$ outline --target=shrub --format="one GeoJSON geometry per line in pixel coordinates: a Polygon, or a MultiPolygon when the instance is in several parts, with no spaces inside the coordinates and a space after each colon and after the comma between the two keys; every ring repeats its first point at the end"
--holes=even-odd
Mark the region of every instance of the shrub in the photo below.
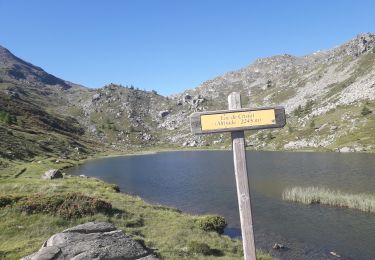
{"type": "Polygon", "coordinates": [[[116,192],[116,193],[120,192],[120,187],[116,184],[111,184],[111,186],[112,190],[116,192]]]}
{"type": "Polygon", "coordinates": [[[17,123],[17,119],[16,116],[12,115],[11,116],[8,112],[2,111],[0,111],[0,121],[1,121],[9,125],[11,124],[15,124],[17,123]]]}
{"type": "Polygon", "coordinates": [[[302,116],[303,112],[302,106],[300,105],[296,108],[298,109],[295,109],[293,113],[294,113],[295,116],[300,117],[302,116]]]}
{"type": "Polygon", "coordinates": [[[67,194],[59,194],[51,196],[43,196],[39,194],[33,195],[24,199],[19,202],[18,207],[20,210],[29,214],[42,213],[58,215],[67,218],[79,218],[84,216],[91,215],[98,213],[103,213],[107,214],[111,213],[112,209],[112,205],[105,201],[92,197],[87,196],[79,193],[69,193],[67,194]]]}
{"type": "Polygon", "coordinates": [[[372,111],[365,106],[364,106],[361,112],[361,115],[365,116],[372,113],[372,111]]]}
{"type": "Polygon", "coordinates": [[[14,196],[8,195],[4,195],[6,196],[0,196],[0,208],[5,207],[9,205],[13,205],[12,204],[17,202],[21,197],[14,196]]]}
{"type": "Polygon", "coordinates": [[[270,131],[267,135],[267,140],[270,141],[275,138],[270,131]]]}
{"type": "Polygon", "coordinates": [[[222,234],[223,233],[225,228],[227,225],[227,223],[224,217],[216,215],[208,215],[200,217],[199,217],[197,221],[199,226],[202,230],[210,232],[210,231],[214,231],[220,234],[222,234]]]}
{"type": "Polygon", "coordinates": [[[189,241],[187,246],[190,253],[198,254],[209,255],[211,254],[211,248],[205,243],[203,243],[195,241],[189,241]]]}
{"type": "Polygon", "coordinates": [[[315,126],[315,122],[313,119],[310,123],[310,128],[315,128],[316,124],[315,126]]]}

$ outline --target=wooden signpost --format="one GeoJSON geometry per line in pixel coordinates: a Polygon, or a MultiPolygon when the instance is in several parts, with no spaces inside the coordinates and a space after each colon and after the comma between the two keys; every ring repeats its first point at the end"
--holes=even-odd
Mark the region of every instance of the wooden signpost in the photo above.
{"type": "Polygon", "coordinates": [[[236,183],[239,208],[244,254],[244,260],[256,260],[256,256],[252,217],[251,210],[246,158],[245,145],[244,130],[248,130],[272,128],[280,128],[286,125],[285,109],[282,107],[268,107],[252,109],[241,109],[240,94],[233,91],[228,97],[228,106],[229,110],[216,111],[196,112],[190,116],[191,130],[194,134],[218,133],[223,132],[231,132],[236,183]]]}

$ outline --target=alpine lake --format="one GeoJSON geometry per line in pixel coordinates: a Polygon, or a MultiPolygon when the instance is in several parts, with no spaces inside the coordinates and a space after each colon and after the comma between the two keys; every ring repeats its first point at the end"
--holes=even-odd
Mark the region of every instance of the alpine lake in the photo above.
{"type": "MultiPolygon", "coordinates": [[[[328,188],[354,194],[362,193],[375,194],[375,154],[358,154],[287,152],[261,152],[247,151],[247,160],[256,247],[270,251],[280,259],[335,259],[329,252],[336,252],[343,259],[375,259],[375,214],[344,208],[337,208],[320,205],[306,205],[282,200],[283,189],[296,186],[307,187],[311,186],[328,188]],[[286,250],[278,251],[271,249],[274,242],[287,246],[286,250]]],[[[122,192],[138,196],[149,202],[174,207],[191,214],[218,214],[224,216],[229,224],[224,234],[236,238],[241,238],[240,224],[232,156],[232,151],[180,151],[131,156],[113,157],[94,160],[69,169],[68,174],[96,177],[110,183],[117,184],[122,192]]]]}

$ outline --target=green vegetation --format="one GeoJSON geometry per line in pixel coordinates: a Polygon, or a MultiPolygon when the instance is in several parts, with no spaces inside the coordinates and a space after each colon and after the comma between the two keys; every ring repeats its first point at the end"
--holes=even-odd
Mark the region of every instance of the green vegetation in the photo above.
{"type": "MultiPolygon", "coordinates": [[[[145,203],[141,198],[119,193],[116,185],[109,184],[94,178],[66,177],[62,179],[50,180],[43,180],[39,177],[44,171],[53,168],[58,168],[62,169],[78,162],[76,161],[60,159],[57,163],[55,158],[36,158],[34,162],[24,163],[1,159],[0,178],[0,258],[17,259],[37,251],[46,239],[56,233],[73,226],[90,221],[107,221],[112,223],[118,228],[149,247],[157,248],[156,253],[163,259],[210,259],[214,258],[223,259],[242,259],[242,242],[219,234],[225,226],[225,220],[218,216],[194,216],[182,213],[177,209],[145,203]],[[23,173],[16,177],[21,172],[23,173]]],[[[259,251],[258,258],[265,260],[272,259],[270,256],[259,251]]]]}
{"type": "Polygon", "coordinates": [[[312,122],[311,120],[309,127],[310,125],[310,128],[314,129],[316,125],[314,119],[312,119],[312,122]]]}
{"type": "Polygon", "coordinates": [[[352,194],[344,193],[338,190],[332,190],[327,188],[319,187],[293,187],[287,189],[283,191],[282,198],[285,200],[303,203],[304,204],[320,204],[338,207],[357,209],[362,211],[375,213],[375,196],[367,194],[352,194]]]}
{"type": "Polygon", "coordinates": [[[34,194],[20,199],[16,197],[15,207],[19,209],[22,212],[29,214],[38,214],[36,213],[52,214],[64,217],[69,219],[72,218],[79,218],[90,215],[93,215],[97,213],[110,214],[112,211],[112,205],[106,201],[98,199],[94,197],[87,196],[79,193],[65,193],[60,194],[55,194],[46,196],[41,194],[34,194]]]}
{"type": "Polygon", "coordinates": [[[208,215],[204,216],[198,217],[197,223],[198,221],[199,226],[202,230],[210,232],[211,231],[217,232],[217,233],[221,234],[223,233],[226,226],[227,226],[227,222],[226,221],[223,217],[215,215],[208,215]]]}
{"type": "Polygon", "coordinates": [[[11,116],[8,112],[2,111],[0,109],[0,122],[4,122],[4,123],[9,125],[14,124],[18,123],[17,122],[17,120],[16,116],[12,115],[11,116]]]}
{"type": "Polygon", "coordinates": [[[361,112],[361,115],[365,116],[372,113],[373,112],[369,109],[368,108],[367,106],[364,106],[361,112]]]}
{"type": "Polygon", "coordinates": [[[188,251],[194,254],[201,254],[207,256],[207,255],[211,255],[213,250],[205,243],[194,241],[189,241],[188,244],[187,249],[188,247],[188,251]]]}
{"type": "Polygon", "coordinates": [[[293,112],[294,116],[298,117],[302,117],[311,113],[312,112],[312,108],[315,103],[313,100],[309,100],[305,105],[303,108],[300,104],[293,112]]]}

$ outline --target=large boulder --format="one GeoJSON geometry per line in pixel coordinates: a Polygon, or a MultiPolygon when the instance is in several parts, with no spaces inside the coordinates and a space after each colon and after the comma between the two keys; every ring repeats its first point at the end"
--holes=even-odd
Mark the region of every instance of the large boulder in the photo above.
{"type": "Polygon", "coordinates": [[[115,226],[109,223],[103,222],[97,223],[93,222],[89,222],[63,231],[54,235],[47,240],[39,251],[20,260],[29,260],[70,259],[74,260],[89,259],[128,259],[155,260],[159,259],[152,254],[150,249],[146,248],[126,235],[120,230],[116,230],[115,226]]]}
{"type": "Polygon", "coordinates": [[[42,175],[42,179],[46,179],[48,180],[52,179],[63,178],[63,174],[59,171],[61,170],[53,169],[51,169],[47,171],[42,175]]]}

